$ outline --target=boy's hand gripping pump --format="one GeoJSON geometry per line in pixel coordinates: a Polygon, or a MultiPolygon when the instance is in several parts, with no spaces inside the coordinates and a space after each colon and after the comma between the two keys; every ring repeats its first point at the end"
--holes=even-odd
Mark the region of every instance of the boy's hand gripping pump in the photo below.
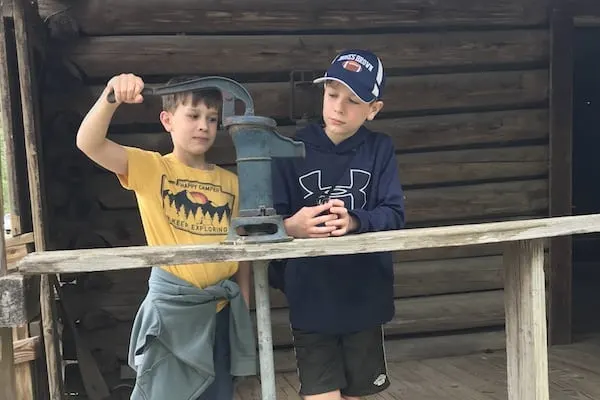
{"type": "MultiPolygon", "coordinates": [[[[293,239],[286,234],[283,224],[283,216],[277,215],[273,205],[273,198],[271,182],[271,162],[273,157],[305,157],[304,144],[280,135],[276,130],[277,122],[270,118],[254,115],[254,103],[248,91],[239,83],[228,78],[216,76],[209,76],[156,88],[144,88],[141,95],[164,95],[207,88],[219,89],[223,95],[222,122],[232,138],[236,151],[237,172],[239,179],[239,217],[233,218],[225,243],[251,243],[287,241],[293,239]],[[234,104],[236,97],[246,105],[244,115],[238,116],[234,115],[234,104]]],[[[114,93],[108,95],[108,101],[114,102],[114,93]]]]}

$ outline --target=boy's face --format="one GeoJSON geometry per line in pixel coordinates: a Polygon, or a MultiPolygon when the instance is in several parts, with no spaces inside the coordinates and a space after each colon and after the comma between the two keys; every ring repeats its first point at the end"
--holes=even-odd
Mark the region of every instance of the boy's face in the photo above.
{"type": "Polygon", "coordinates": [[[173,112],[165,111],[161,112],[160,119],[166,131],[171,133],[175,152],[183,152],[193,156],[203,155],[210,149],[214,142],[217,133],[219,113],[217,108],[207,107],[205,103],[201,101],[194,105],[188,100],[186,103],[179,104],[173,112]]]}
{"type": "Polygon", "coordinates": [[[323,117],[325,124],[325,129],[328,134],[333,135],[346,137],[352,135],[363,125],[366,120],[372,120],[383,107],[383,101],[376,101],[369,103],[362,102],[346,85],[336,81],[328,81],[325,85],[324,91],[323,108],[323,117]]]}

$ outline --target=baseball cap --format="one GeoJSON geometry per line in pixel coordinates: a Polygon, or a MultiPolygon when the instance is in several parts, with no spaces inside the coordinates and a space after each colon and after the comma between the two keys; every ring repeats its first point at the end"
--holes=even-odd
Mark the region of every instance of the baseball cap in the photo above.
{"type": "Polygon", "coordinates": [[[385,77],[383,65],[380,59],[373,53],[369,51],[356,49],[343,51],[335,57],[324,76],[314,80],[313,83],[318,83],[333,80],[344,84],[358,97],[363,101],[367,103],[382,97],[383,91],[385,84],[385,77]]]}

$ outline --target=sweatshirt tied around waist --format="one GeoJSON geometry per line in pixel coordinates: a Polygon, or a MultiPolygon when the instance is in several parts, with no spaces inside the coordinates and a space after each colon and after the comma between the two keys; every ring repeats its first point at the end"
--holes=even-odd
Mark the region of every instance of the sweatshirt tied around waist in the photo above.
{"type": "Polygon", "coordinates": [[[131,400],[196,400],[214,380],[213,350],[216,322],[216,304],[223,299],[228,299],[230,306],[230,329],[231,375],[236,376],[245,376],[256,375],[257,369],[256,344],[253,325],[245,302],[236,283],[229,280],[222,281],[215,285],[201,289],[190,284],[159,268],[154,267],[149,280],[149,290],[136,316],[132,330],[128,358],[129,365],[136,371],[136,382],[131,400]]]}

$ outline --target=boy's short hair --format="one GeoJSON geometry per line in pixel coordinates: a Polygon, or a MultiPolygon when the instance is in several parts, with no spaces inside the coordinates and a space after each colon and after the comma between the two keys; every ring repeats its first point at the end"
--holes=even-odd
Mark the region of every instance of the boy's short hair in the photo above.
{"type": "MultiPolygon", "coordinates": [[[[209,108],[213,108],[220,110],[222,103],[222,94],[220,90],[215,88],[206,88],[188,92],[184,92],[167,95],[162,96],[162,107],[164,111],[174,112],[179,105],[185,105],[191,100],[192,105],[195,106],[198,104],[203,103],[209,108]]],[[[170,79],[167,83],[167,85],[184,82],[199,78],[194,76],[180,76],[170,79]]]]}

